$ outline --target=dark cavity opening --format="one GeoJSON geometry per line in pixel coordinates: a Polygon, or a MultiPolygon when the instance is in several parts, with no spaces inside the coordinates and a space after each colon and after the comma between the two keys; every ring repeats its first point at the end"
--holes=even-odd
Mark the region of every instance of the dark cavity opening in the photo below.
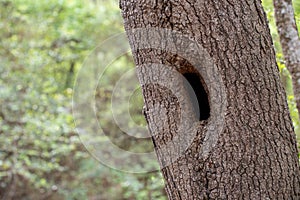
{"type": "Polygon", "coordinates": [[[207,120],[210,116],[210,107],[208,97],[208,95],[202,82],[201,79],[200,75],[196,73],[186,73],[182,75],[186,78],[186,79],[190,85],[185,87],[187,89],[193,108],[197,117],[200,121],[203,120],[207,120]]]}

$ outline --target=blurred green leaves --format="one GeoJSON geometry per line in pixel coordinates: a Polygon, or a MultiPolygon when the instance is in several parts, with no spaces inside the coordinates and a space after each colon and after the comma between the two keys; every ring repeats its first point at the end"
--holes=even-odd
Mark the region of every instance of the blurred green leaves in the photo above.
{"type": "MultiPolygon", "coordinates": [[[[123,31],[123,27],[119,10],[115,2],[109,1],[75,0],[49,0],[41,1],[19,0],[0,0],[0,134],[0,198],[27,199],[132,199],[142,199],[151,195],[156,199],[164,199],[161,178],[158,174],[134,176],[114,171],[102,166],[90,156],[82,145],[74,129],[72,110],[72,96],[75,77],[86,56],[102,41],[106,39],[111,35],[123,31]],[[150,183],[151,176],[156,177],[157,182],[150,183]],[[123,184],[130,179],[130,184],[123,184]]],[[[109,72],[111,79],[106,81],[107,91],[112,91],[111,82],[118,77],[118,68],[109,72]]],[[[136,107],[131,107],[132,114],[137,122],[142,123],[142,119],[136,107]]],[[[103,103],[107,102],[109,93],[99,91],[98,100],[103,103]]],[[[116,65],[122,67],[127,65],[128,60],[121,57],[116,65]]],[[[113,134],[118,135],[117,131],[107,126],[108,130],[113,134]]],[[[144,146],[135,145],[136,149],[144,146]]],[[[140,92],[138,98],[142,101],[140,92]]]]}

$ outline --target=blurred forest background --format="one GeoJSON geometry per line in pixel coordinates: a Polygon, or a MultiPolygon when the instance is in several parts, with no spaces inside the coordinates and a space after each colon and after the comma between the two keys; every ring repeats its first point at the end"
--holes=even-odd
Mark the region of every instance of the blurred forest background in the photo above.
{"type": "MultiPolygon", "coordinates": [[[[77,73],[85,59],[94,48],[110,36],[123,31],[123,27],[117,0],[46,0],[42,1],[22,0],[0,0],[0,199],[24,199],[39,200],[44,199],[67,200],[99,199],[104,200],[150,199],[165,200],[162,177],[159,172],[143,174],[130,174],[114,170],[102,165],[97,161],[86,151],[74,129],[75,127],[72,114],[72,98],[74,81],[77,73]]],[[[288,95],[288,101],[296,132],[300,141],[300,126],[299,117],[293,97],[292,86],[289,73],[284,64],[275,24],[272,0],[264,0],[263,4],[267,13],[273,38],[282,79],[288,95]]],[[[97,102],[108,105],[115,81],[122,70],[135,67],[130,56],[126,55],[113,64],[118,66],[109,71],[110,80],[106,81],[107,86],[104,90],[96,91],[97,102]]],[[[141,92],[137,91],[134,98],[134,103],[130,104],[130,112],[136,123],[145,124],[141,111],[143,102],[141,92]]],[[[112,128],[108,122],[102,122],[105,129],[118,140],[123,141],[118,129],[112,128]]],[[[298,30],[300,27],[300,1],[295,1],[294,5],[298,30]]],[[[150,143],[134,144],[134,149],[143,152],[150,143]]],[[[105,110],[100,112],[109,112],[109,105],[105,110]]]]}

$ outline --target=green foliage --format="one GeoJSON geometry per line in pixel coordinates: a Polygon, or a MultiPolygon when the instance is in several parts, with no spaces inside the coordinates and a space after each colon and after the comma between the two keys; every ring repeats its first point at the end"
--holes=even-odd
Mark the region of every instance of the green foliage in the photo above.
{"type": "MultiPolygon", "coordinates": [[[[71,110],[72,90],[76,72],[90,51],[110,35],[123,31],[118,7],[111,1],[98,2],[86,0],[53,0],[41,1],[19,0],[0,0],[0,60],[0,145],[0,197],[19,199],[119,199],[143,199],[150,196],[156,199],[164,199],[162,187],[161,177],[156,174],[147,174],[136,176],[110,170],[97,162],[86,152],[74,130],[73,118],[71,110]]],[[[133,108],[133,113],[137,122],[143,122],[142,116],[135,114],[137,109],[133,108]]],[[[106,97],[100,92],[99,101],[106,97]]],[[[112,76],[116,73],[112,71],[112,76]]],[[[109,86],[109,82],[105,84],[109,86]]]]}

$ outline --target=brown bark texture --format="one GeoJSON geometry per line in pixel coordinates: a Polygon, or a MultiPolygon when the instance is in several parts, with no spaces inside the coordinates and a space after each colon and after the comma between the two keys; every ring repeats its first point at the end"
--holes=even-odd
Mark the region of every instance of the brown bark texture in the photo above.
{"type": "Polygon", "coordinates": [[[278,27],[278,32],[280,37],[280,41],[285,61],[286,66],[288,69],[292,77],[294,94],[297,105],[298,112],[300,113],[300,42],[299,35],[296,24],[293,7],[292,0],[273,0],[277,29],[278,27]]]}
{"type": "Polygon", "coordinates": [[[164,152],[157,150],[157,155],[165,181],[167,195],[170,200],[214,199],[300,199],[300,175],[298,155],[295,135],[289,113],[284,89],[281,84],[271,37],[264,11],[259,0],[121,0],[120,5],[125,26],[137,68],[137,74],[142,86],[145,105],[144,111],[156,150],[165,148],[164,152]],[[151,33],[152,29],[162,29],[171,30],[186,36],[206,51],[198,59],[190,44],[185,47],[183,39],[167,32],[151,33]],[[209,105],[203,105],[203,101],[197,103],[200,108],[200,118],[190,95],[183,78],[172,74],[173,69],[187,79],[195,92],[200,94],[198,99],[208,97],[209,105]],[[186,146],[186,137],[191,134],[194,138],[190,144],[186,146]],[[160,38],[169,38],[175,45],[171,48],[163,48],[172,42],[160,38]],[[211,113],[201,116],[202,109],[211,113]],[[138,29],[144,29],[147,31],[138,34],[138,29]],[[198,81],[190,74],[197,74],[198,81]],[[203,88],[200,92],[195,85],[203,88]],[[220,131],[214,136],[214,130],[220,131]],[[180,153],[178,157],[172,155],[180,153]],[[211,60],[206,60],[207,55],[211,60]]]}

